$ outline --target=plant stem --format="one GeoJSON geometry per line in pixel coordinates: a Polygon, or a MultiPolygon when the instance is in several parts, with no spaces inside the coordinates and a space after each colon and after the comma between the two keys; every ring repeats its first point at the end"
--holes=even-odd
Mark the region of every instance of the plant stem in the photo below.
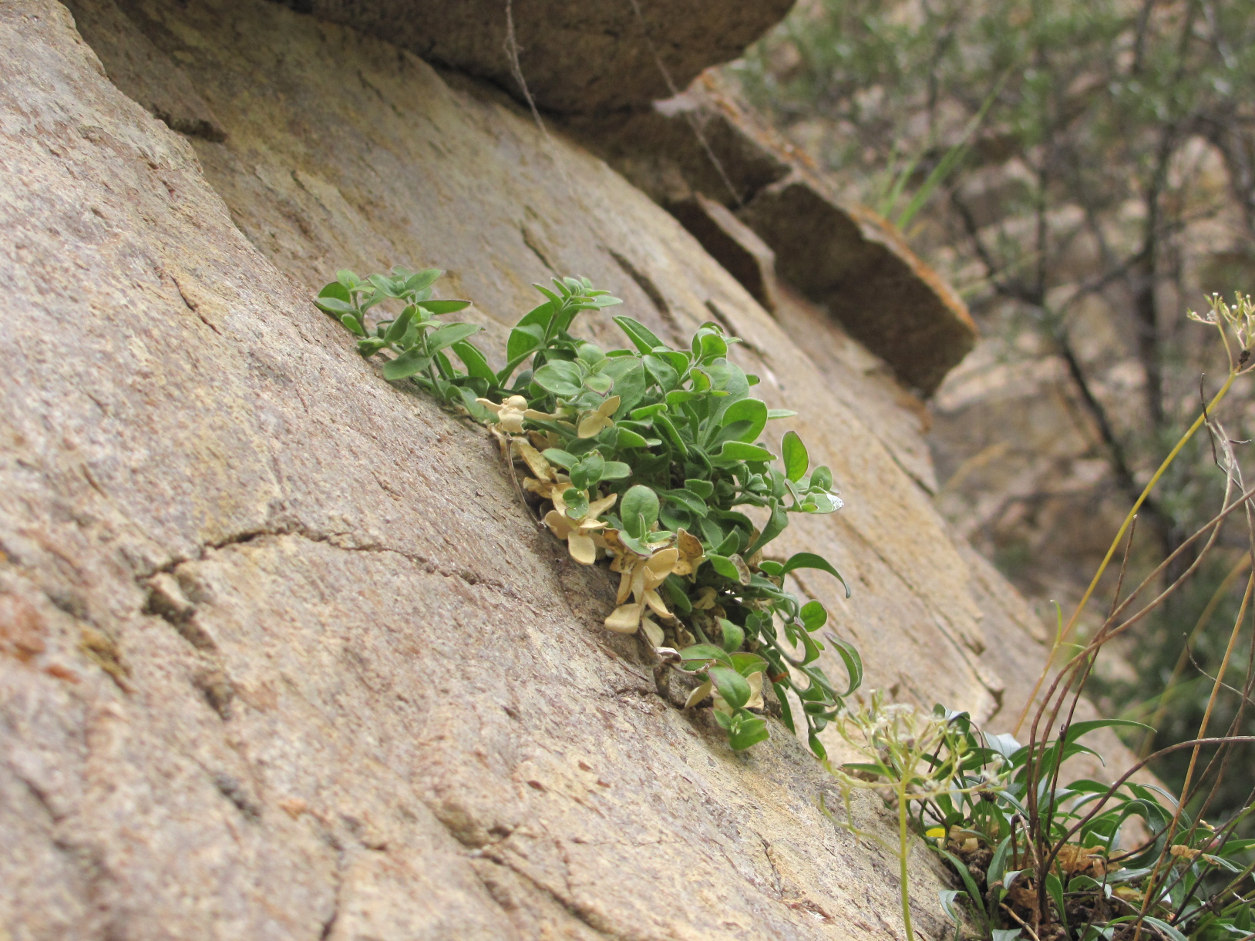
{"type": "Polygon", "coordinates": [[[1048,673],[1055,654],[1072,633],[1096,589],[1099,582],[1142,506],[1166,471],[1176,459],[1185,446],[1205,423],[1209,415],[1226,396],[1238,374],[1237,370],[1231,368],[1225,382],[1182,436],[1155,472],[1130,509],[1080,601],[1064,628],[1055,638],[1046,667],[1038,678],[1017,719],[1013,734],[1018,735],[1048,673]]]}
{"type": "Polygon", "coordinates": [[[898,790],[898,848],[900,875],[900,898],[904,922],[906,941],[913,941],[914,937],[910,913],[908,860],[909,860],[907,793],[908,788],[906,776],[900,776],[898,790]]]}

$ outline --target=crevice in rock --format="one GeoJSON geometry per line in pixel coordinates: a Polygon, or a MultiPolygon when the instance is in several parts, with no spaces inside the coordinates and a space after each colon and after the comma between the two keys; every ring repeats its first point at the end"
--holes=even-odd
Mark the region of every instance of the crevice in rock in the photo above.
{"type": "Polygon", "coordinates": [[[216,666],[196,672],[192,678],[192,683],[201,693],[208,704],[219,716],[224,721],[228,721],[232,716],[232,704],[236,694],[234,685],[225,670],[216,666]]]}
{"type": "MultiPolygon", "coordinates": [[[[588,929],[600,936],[625,941],[639,937],[635,932],[624,932],[618,927],[607,923],[596,913],[563,896],[565,893],[558,892],[503,859],[485,855],[481,857],[483,862],[502,867],[520,878],[545,897],[550,899],[588,929]]],[[[470,867],[493,900],[507,912],[515,908],[513,901],[503,894],[499,886],[478,871],[477,866],[470,867]]]]}
{"type": "Polygon", "coordinates": [[[342,871],[344,853],[340,850],[337,854],[336,864],[334,872],[333,900],[332,909],[329,915],[323,923],[319,935],[319,941],[326,941],[330,938],[338,920],[341,906],[344,879],[342,871]]]}
{"type": "Polygon", "coordinates": [[[53,807],[44,789],[39,786],[27,777],[9,765],[8,769],[27,790],[55,825],[64,818],[53,807]]]}
{"type": "Polygon", "coordinates": [[[158,616],[168,623],[192,646],[200,651],[211,654],[218,654],[216,642],[193,620],[196,612],[195,605],[185,597],[176,579],[169,572],[159,572],[146,581],[147,597],[142,613],[158,616]]]}
{"type": "Polygon", "coordinates": [[[674,316],[661,291],[650,277],[640,270],[624,255],[612,248],[606,247],[607,251],[625,274],[643,291],[661,315],[670,323],[674,324],[674,316]]]}
{"type": "Polygon", "coordinates": [[[536,237],[535,233],[524,224],[520,229],[521,236],[524,244],[538,259],[548,272],[556,277],[561,277],[539,245],[539,241],[536,237]]]}
{"type": "Polygon", "coordinates": [[[213,143],[222,143],[226,141],[227,135],[223,129],[212,121],[204,118],[194,117],[181,117],[154,106],[151,113],[174,131],[188,137],[201,139],[213,143]]]}
{"type": "Polygon", "coordinates": [[[251,798],[240,781],[228,773],[219,771],[212,774],[212,780],[216,788],[229,802],[233,804],[248,821],[255,823],[260,822],[262,811],[261,806],[251,798]]]}

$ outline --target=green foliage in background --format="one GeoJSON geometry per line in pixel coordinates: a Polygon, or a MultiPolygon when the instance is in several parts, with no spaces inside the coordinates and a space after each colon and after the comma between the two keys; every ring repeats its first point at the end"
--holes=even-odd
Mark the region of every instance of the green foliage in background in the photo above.
{"type": "Polygon", "coordinates": [[[847,795],[862,789],[883,793],[898,811],[903,913],[907,937],[914,937],[907,894],[906,837],[908,822],[955,871],[958,886],[941,894],[942,907],[955,923],[955,936],[1010,941],[1048,938],[1081,941],[1140,937],[1168,941],[1220,941],[1252,937],[1255,927],[1254,892],[1251,879],[1254,841],[1236,838],[1233,819],[1220,828],[1175,809],[1175,797],[1159,788],[1122,778],[1113,786],[1093,778],[1061,776],[1064,763],[1078,756],[1100,757],[1080,740],[1099,729],[1137,726],[1124,720],[1069,721],[1059,739],[1022,746],[1012,736],[981,733],[967,714],[950,713],[938,705],[930,715],[874,697],[865,708],[844,714],[836,726],[861,760],[832,768],[847,795]]]}
{"type": "MultiPolygon", "coordinates": [[[[954,259],[950,272],[986,333],[1003,333],[1012,372],[1047,354],[1056,356],[1093,453],[1110,471],[1096,486],[1074,479],[1043,479],[1042,489],[1082,491],[1071,504],[1090,521],[1095,505],[1118,512],[1136,501],[1139,508],[1133,561],[1171,560],[1156,575],[1161,590],[1189,570],[1194,580],[1141,617],[1138,637],[1122,641],[1138,675],[1090,690],[1152,722],[1156,732],[1129,740],[1150,750],[1185,737],[1205,718],[1240,719],[1253,672],[1248,658],[1227,657],[1230,620],[1241,607],[1239,598],[1209,605],[1250,551],[1241,520],[1235,514],[1199,563],[1200,541],[1189,540],[1224,502],[1228,476],[1212,469],[1222,448],[1203,438],[1173,456],[1149,497],[1142,494],[1161,456],[1196,413],[1210,378],[1225,370],[1180,314],[1186,299],[1255,277],[1255,4],[1248,0],[1103,0],[1076,4],[1021,0],[897,2],[809,0],[732,68],[748,95],[861,193],[863,199],[899,221],[931,258],[938,246],[954,259]],[[1095,311],[1109,318],[1112,339],[1094,342],[1095,311]],[[1213,702],[1213,678],[1227,662],[1227,689],[1213,702]]],[[[1065,565],[1047,556],[1007,575],[1054,598],[1082,590],[1039,575],[1065,565]]],[[[1250,800],[1246,778],[1229,774],[1208,813],[1235,812],[1250,800]]],[[[1184,786],[1191,757],[1173,751],[1156,768],[1175,789],[1184,786]]],[[[1236,427],[1212,440],[1249,438],[1249,430],[1236,427]]]]}
{"type": "MultiPolygon", "coordinates": [[[[1029,743],[1023,746],[1010,735],[981,734],[967,716],[936,707],[931,717],[874,696],[864,709],[843,711],[834,726],[861,759],[832,769],[847,796],[860,788],[877,790],[898,808],[903,918],[912,937],[906,866],[908,818],[932,840],[961,882],[941,900],[956,922],[956,939],[970,928],[989,941],[1212,940],[1255,938],[1255,842],[1242,832],[1255,816],[1255,789],[1249,771],[1255,735],[1243,734],[1243,718],[1255,699],[1250,661],[1255,658],[1255,637],[1248,614],[1255,591],[1255,573],[1249,564],[1233,568],[1224,588],[1247,576],[1202,698],[1206,704],[1194,725],[1123,772],[1113,785],[1068,773],[1064,763],[1081,756],[1101,757],[1080,739],[1102,729],[1155,733],[1149,726],[1123,719],[1076,720],[1077,706],[1102,649],[1174,599],[1208,557],[1227,518],[1244,521],[1248,560],[1255,557],[1255,487],[1246,486],[1234,443],[1219,424],[1220,410],[1237,381],[1254,371],[1255,301],[1238,293],[1231,304],[1214,295],[1206,312],[1186,316],[1215,329],[1228,361],[1227,377],[1168,453],[1134,502],[1072,617],[1060,623],[1051,655],[1074,651],[1056,670],[1048,664],[1024,705],[1015,733],[1028,721],[1029,743]],[[1185,542],[1195,544],[1191,565],[1161,586],[1160,578],[1173,567],[1171,555],[1138,584],[1125,589],[1123,576],[1109,612],[1092,637],[1082,643],[1074,639],[1086,607],[1133,526],[1140,509],[1195,437],[1206,431],[1227,484],[1220,511],[1185,542]],[[1136,775],[1144,768],[1160,772],[1177,755],[1185,758],[1179,789],[1173,794],[1136,775]]],[[[1203,627],[1224,608],[1218,594],[1197,617],[1203,627]]],[[[1170,694],[1177,677],[1164,677],[1170,694]]]]}
{"type": "Polygon", "coordinates": [[[818,735],[862,679],[862,665],[856,649],[830,632],[824,638],[846,668],[845,682],[835,683],[816,662],[826,645],[817,638],[829,615],[819,601],[802,601],[784,586],[788,573],[809,568],[842,578],[829,561],[809,551],[773,559],[765,553],[795,513],[830,513],[841,506],[828,467],[814,466],[800,436],[789,430],[780,441],[780,460],[761,438],[769,421],[795,413],[773,410],[749,392],[758,381],[729,360],[731,339],[714,323],[703,324],[683,350],[671,347],[630,316],[613,318],[629,345],[607,351],[570,333],[575,316],[621,303],[583,280],[568,277],[537,288],[544,299],[511,329],[499,369],[470,339],[480,327],[438,319],[468,306],[469,302],[433,299],[432,288],[441,271],[395,269],[363,279],[345,270],[321,291],[315,303],[352,333],[364,358],[387,352],[381,371],[387,380],[412,382],[496,430],[510,458],[528,471],[522,486],[542,505],[544,523],[583,565],[605,560],[620,579],[616,607],[604,621],[608,630],[643,634],[655,650],[700,679],[686,706],[709,699],[733,749],[744,749],[768,737],[763,686],[773,687],[786,726],[796,731],[795,700],[812,750],[824,756],[818,735]],[[401,306],[392,318],[376,305],[401,306]]]}

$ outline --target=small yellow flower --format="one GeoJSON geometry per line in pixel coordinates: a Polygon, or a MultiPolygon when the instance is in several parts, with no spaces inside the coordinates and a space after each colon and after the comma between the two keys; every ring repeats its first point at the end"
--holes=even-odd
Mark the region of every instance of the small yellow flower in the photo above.
{"type": "Polygon", "coordinates": [[[524,432],[523,423],[524,419],[543,420],[553,420],[555,416],[528,407],[528,402],[524,396],[516,394],[508,397],[499,404],[485,398],[477,398],[476,402],[483,405],[497,416],[497,428],[509,434],[520,434],[524,432]]]}
{"type": "MultiPolygon", "coordinates": [[[[678,563],[680,553],[673,545],[656,551],[646,558],[621,548],[611,564],[611,569],[622,574],[616,601],[618,606],[604,622],[608,629],[622,633],[634,633],[648,617],[646,609],[663,618],[672,617],[657,589],[678,563]],[[627,603],[629,595],[634,599],[627,603]]],[[[647,635],[653,633],[646,627],[647,635]]]]}
{"type": "Polygon", "coordinates": [[[581,417],[577,426],[577,434],[579,438],[587,438],[594,437],[604,429],[613,425],[611,417],[620,405],[621,397],[616,395],[609,397],[594,411],[584,413],[581,417]]]}
{"type": "Polygon", "coordinates": [[[497,417],[497,423],[500,430],[512,434],[523,433],[523,422],[528,406],[526,398],[521,395],[511,395],[499,404],[485,398],[477,398],[476,401],[494,413],[497,417]]]}
{"type": "Polygon", "coordinates": [[[543,455],[533,445],[522,439],[513,439],[510,444],[514,456],[522,458],[535,477],[541,481],[555,482],[559,479],[559,474],[543,455]]]}
{"type": "Polygon", "coordinates": [[[676,547],[679,553],[679,558],[672,572],[678,575],[684,576],[693,574],[705,558],[700,539],[683,529],[679,529],[676,535],[676,547]]]}
{"type": "Polygon", "coordinates": [[[544,516],[544,522],[557,537],[566,540],[571,557],[576,561],[586,565],[593,565],[596,559],[596,543],[592,535],[607,524],[597,518],[609,509],[617,499],[617,495],[611,494],[610,496],[591,502],[584,517],[578,520],[571,520],[562,503],[562,509],[558,509],[558,504],[544,516]]]}

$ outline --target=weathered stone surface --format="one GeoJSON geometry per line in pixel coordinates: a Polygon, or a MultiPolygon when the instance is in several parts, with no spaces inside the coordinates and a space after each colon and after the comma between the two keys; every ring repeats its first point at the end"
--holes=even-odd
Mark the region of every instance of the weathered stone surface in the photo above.
{"type": "MultiPolygon", "coordinates": [[[[577,567],[520,505],[494,446],[479,429],[385,383],[307,298],[342,265],[368,271],[398,262],[449,267],[448,293],[474,297],[495,338],[532,301],[527,281],[577,271],[624,296],[628,311],[675,341],[712,316],[729,324],[772,406],[794,405],[812,456],[832,465],[849,507],[831,519],[805,521],[790,543],[834,557],[856,590],[848,603],[828,580],[805,580],[868,660],[869,680],[902,696],[1005,717],[1036,671],[1034,624],[1014,595],[951,534],[905,467],[920,461],[914,415],[902,413],[889,378],[865,375],[857,347],[829,323],[822,352],[792,337],[807,321],[776,322],[668,216],[602,164],[492,94],[452,89],[415,57],[270,3],[128,3],[126,23],[105,0],[76,4],[90,49],[58,3],[24,0],[0,6],[0,267],[7,272],[0,357],[0,716],[0,925],[13,939],[322,938],[887,938],[899,936],[894,866],[882,851],[833,827],[816,806],[832,782],[783,729],[748,756],[732,755],[706,713],[683,713],[655,694],[648,657],[635,642],[600,629],[613,592],[605,572],[577,567]],[[133,103],[157,101],[149,70],[104,71],[125,57],[136,29],[153,42],[223,133],[187,140],[133,103]]],[[[923,932],[940,935],[936,875],[917,858],[913,886],[923,932]]],[[[859,802],[859,825],[889,833],[877,810],[859,802]]]]}
{"type": "Polygon", "coordinates": [[[525,79],[526,92],[543,111],[588,112],[647,106],[651,101],[674,94],[706,67],[733,59],[786,14],[794,0],[761,0],[752,4],[725,0],[630,0],[620,3],[590,3],[585,0],[458,0],[455,4],[438,0],[283,0],[291,7],[353,28],[410,51],[431,62],[491,80],[522,101],[525,97],[519,78],[525,79]]]}
{"type": "MultiPolygon", "coordinates": [[[[572,121],[570,127],[636,185],[676,214],[705,244],[711,235],[710,215],[692,210],[698,196],[727,205],[775,254],[776,273],[812,301],[825,307],[849,333],[886,361],[902,381],[927,397],[974,346],[977,331],[962,301],[899,237],[890,225],[867,210],[841,204],[805,158],[741,104],[717,75],[707,74],[676,98],[657,102],[651,112],[572,121]]],[[[750,266],[748,287],[761,302],[759,270],[750,266]]]]}
{"type": "Polygon", "coordinates": [[[663,205],[700,193],[730,206],[740,206],[761,189],[788,176],[798,161],[806,160],[779,135],[749,111],[713,71],[702,75],[680,94],[654,102],[650,109],[620,114],[598,114],[565,118],[565,125],[634,184],[663,205]]]}
{"type": "Polygon", "coordinates": [[[888,362],[903,382],[929,396],[949,372],[975,345],[976,329],[964,305],[955,292],[910,251],[890,225],[866,210],[842,207],[801,174],[776,183],[757,194],[738,214],[776,253],[778,274],[825,307],[857,339],[888,362]]]}
{"type": "Polygon", "coordinates": [[[666,204],[668,210],[719,264],[740,283],[766,310],[774,312],[778,307],[774,252],[750,229],[722,204],[696,191],[693,196],[666,204]]]}

